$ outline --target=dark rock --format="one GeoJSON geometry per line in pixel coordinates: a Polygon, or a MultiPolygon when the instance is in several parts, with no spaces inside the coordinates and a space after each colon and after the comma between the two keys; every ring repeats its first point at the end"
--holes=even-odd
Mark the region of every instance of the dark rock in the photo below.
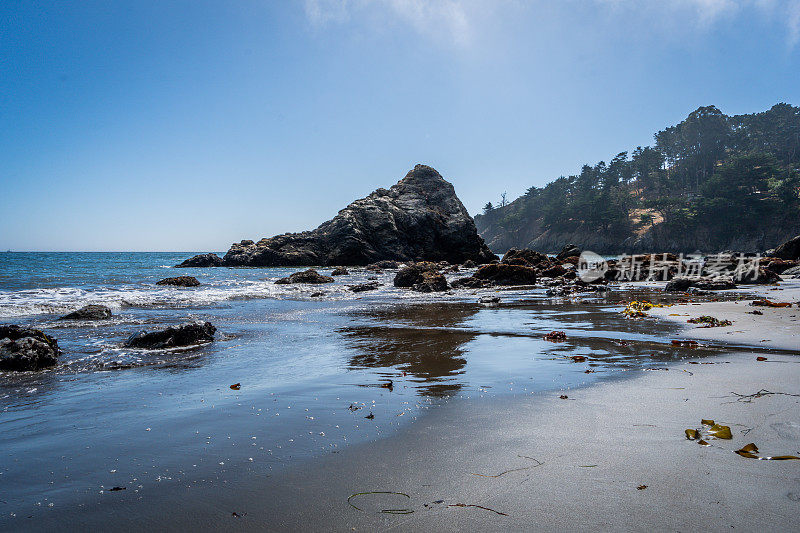
{"type": "Polygon", "coordinates": [[[422,273],[422,280],[419,282],[413,285],[412,290],[419,292],[437,292],[446,291],[448,288],[448,284],[444,275],[435,271],[426,271],[422,273]]]}
{"type": "Polygon", "coordinates": [[[430,272],[438,273],[439,267],[436,263],[428,262],[420,262],[418,263],[414,263],[403,268],[395,275],[394,282],[394,287],[407,288],[412,287],[417,284],[423,282],[424,276],[425,273],[430,272]]]}
{"type": "Polygon", "coordinates": [[[480,266],[474,275],[475,278],[490,281],[494,284],[499,285],[528,285],[536,283],[536,270],[531,267],[512,265],[500,263],[501,264],[491,264],[480,266]]]}
{"type": "Polygon", "coordinates": [[[175,265],[176,268],[199,267],[217,267],[223,265],[223,259],[217,255],[212,253],[205,254],[200,254],[188,259],[177,265],[175,265]]]}
{"type": "Polygon", "coordinates": [[[349,271],[346,268],[342,267],[337,267],[332,271],[330,275],[332,276],[349,275],[349,271]]]}
{"type": "Polygon", "coordinates": [[[176,277],[172,277],[163,279],[157,282],[156,285],[160,285],[162,286],[166,285],[173,286],[190,287],[199,286],[200,282],[196,278],[192,276],[180,276],[176,277]]]}
{"type": "Polygon", "coordinates": [[[396,261],[388,260],[383,260],[385,261],[380,261],[370,264],[365,267],[365,270],[379,272],[383,270],[389,270],[396,269],[400,268],[400,264],[396,261]]]}
{"type": "Polygon", "coordinates": [[[542,277],[549,277],[553,278],[557,277],[562,276],[567,273],[567,269],[563,266],[558,264],[548,268],[544,270],[540,273],[542,277]]]}
{"type": "Polygon", "coordinates": [[[745,284],[770,284],[779,282],[781,279],[779,275],[769,269],[759,268],[751,272],[745,273],[735,278],[738,283],[745,284]]]}
{"type": "Polygon", "coordinates": [[[800,235],[795,237],[777,247],[772,255],[778,258],[788,260],[796,260],[800,259],[800,235]]]}
{"type": "Polygon", "coordinates": [[[560,261],[562,265],[565,266],[568,264],[570,264],[574,266],[578,265],[580,261],[580,257],[578,256],[570,256],[560,261]]]}
{"type": "Polygon", "coordinates": [[[61,352],[58,346],[57,340],[39,330],[28,328],[24,328],[14,325],[0,326],[0,370],[13,371],[28,371],[37,370],[53,366],[57,363],[57,358],[61,352]]]}
{"type": "Polygon", "coordinates": [[[321,284],[334,282],[333,278],[329,276],[320,275],[315,269],[309,269],[304,271],[294,273],[287,277],[276,280],[275,284],[296,284],[300,283],[307,284],[321,284]]]}
{"type": "Polygon", "coordinates": [[[765,261],[766,264],[765,268],[778,274],[781,274],[787,270],[798,265],[798,261],[794,260],[773,259],[769,261],[765,261]]]}
{"type": "Polygon", "coordinates": [[[461,263],[469,259],[485,263],[495,258],[476,231],[474,222],[456,195],[453,186],[442,178],[432,167],[418,165],[389,190],[379,189],[365,198],[357,200],[341,211],[335,218],[308,232],[280,235],[251,244],[233,244],[224,258],[224,264],[231,266],[366,265],[383,260],[401,261],[447,261],[451,263],[461,263]]]}
{"type": "Polygon", "coordinates": [[[166,328],[166,329],[149,332],[143,331],[131,335],[125,343],[126,347],[149,349],[162,349],[195,345],[213,342],[216,328],[208,322],[194,322],[166,328]]]}
{"type": "Polygon", "coordinates": [[[480,303],[486,305],[494,305],[499,304],[501,300],[499,297],[495,296],[490,296],[486,295],[488,296],[481,296],[478,301],[480,303]]]}
{"type": "Polygon", "coordinates": [[[475,261],[471,260],[466,260],[462,265],[463,268],[468,269],[475,268],[477,267],[477,263],[475,261]]]}
{"type": "Polygon", "coordinates": [[[369,291],[378,289],[381,285],[380,282],[375,281],[373,282],[368,282],[360,284],[349,286],[350,290],[355,293],[369,291]]]}
{"type": "Polygon", "coordinates": [[[666,285],[664,290],[668,292],[686,292],[691,288],[695,288],[701,291],[710,291],[734,289],[736,285],[732,279],[727,277],[676,277],[669,281],[666,285]]]}
{"type": "Polygon", "coordinates": [[[110,318],[112,314],[111,310],[107,307],[102,305],[87,305],[58,319],[61,320],[102,320],[110,318]]]}
{"type": "Polygon", "coordinates": [[[536,251],[528,249],[518,249],[512,248],[505,253],[501,262],[500,263],[524,266],[526,265],[535,266],[543,262],[549,261],[549,259],[546,255],[536,251]]]}
{"type": "Polygon", "coordinates": [[[573,244],[568,244],[562,248],[562,249],[556,256],[556,260],[562,261],[570,257],[576,256],[580,256],[582,252],[580,248],[573,244]]]}
{"type": "Polygon", "coordinates": [[[487,280],[479,279],[472,276],[465,277],[453,281],[451,285],[454,288],[481,288],[488,287],[492,285],[491,281],[487,280]]]}
{"type": "Polygon", "coordinates": [[[310,297],[315,298],[320,297],[324,295],[324,292],[318,291],[310,294],[310,297]]]}
{"type": "Polygon", "coordinates": [[[782,274],[788,276],[793,276],[800,275],[800,265],[793,267],[783,271],[782,274]]]}

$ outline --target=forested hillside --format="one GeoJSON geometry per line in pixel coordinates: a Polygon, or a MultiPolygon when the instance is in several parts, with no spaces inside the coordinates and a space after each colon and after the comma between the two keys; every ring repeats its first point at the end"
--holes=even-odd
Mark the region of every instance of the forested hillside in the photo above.
{"type": "Polygon", "coordinates": [[[681,251],[762,251],[800,233],[800,108],[781,103],[764,112],[743,115],[727,116],[714,106],[698,108],[680,123],[656,133],[654,145],[620,153],[607,162],[583,166],[579,175],[559,178],[543,187],[532,187],[521,197],[506,205],[485,205],[483,214],[475,217],[478,230],[494,252],[503,252],[511,247],[527,247],[546,252],[557,250],[568,241],[601,253],[681,251]]]}

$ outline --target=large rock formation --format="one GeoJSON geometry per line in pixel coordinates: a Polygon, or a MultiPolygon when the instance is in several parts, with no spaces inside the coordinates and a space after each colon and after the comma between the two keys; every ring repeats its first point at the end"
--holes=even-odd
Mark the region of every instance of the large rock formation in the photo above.
{"type": "Polygon", "coordinates": [[[407,262],[412,261],[447,261],[451,263],[461,263],[468,260],[484,263],[496,258],[478,235],[473,220],[456,195],[453,186],[434,169],[424,165],[418,165],[390,189],[378,189],[368,196],[353,202],[332,219],[314,230],[296,234],[284,234],[255,242],[247,240],[232,245],[222,261],[227,266],[258,266],[365,265],[384,260],[407,262]]]}

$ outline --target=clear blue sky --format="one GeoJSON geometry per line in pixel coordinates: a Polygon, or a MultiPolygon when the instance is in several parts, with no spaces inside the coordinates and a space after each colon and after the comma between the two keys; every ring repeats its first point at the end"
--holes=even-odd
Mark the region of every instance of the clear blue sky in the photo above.
{"type": "Polygon", "coordinates": [[[0,250],[225,250],[232,241],[315,227],[354,199],[398,181],[416,162],[431,164],[450,180],[472,214],[507,190],[509,198],[621,151],[652,143],[652,133],[677,122],[698,106],[713,104],[729,115],[763,110],[780,101],[800,105],[800,1],[794,0],[567,0],[559,1],[451,0],[167,1],[4,2],[0,13],[0,250]]]}

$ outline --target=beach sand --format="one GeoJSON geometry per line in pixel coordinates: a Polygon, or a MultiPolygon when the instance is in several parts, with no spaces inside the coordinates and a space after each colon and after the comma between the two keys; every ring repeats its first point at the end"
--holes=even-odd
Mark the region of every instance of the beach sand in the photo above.
{"type": "Polygon", "coordinates": [[[432,411],[398,436],[348,448],[277,475],[231,477],[220,486],[197,489],[173,488],[125,501],[118,500],[21,525],[43,530],[67,523],[72,529],[100,527],[174,529],[361,531],[385,530],[416,531],[567,531],[590,530],[645,531],[787,531],[800,529],[800,460],[772,461],[743,458],[732,452],[753,441],[764,455],[800,455],[800,397],[770,393],[745,402],[731,393],[751,394],[763,389],[776,393],[800,394],[799,358],[789,355],[770,355],[767,361],[758,361],[753,353],[738,353],[692,364],[688,361],[660,371],[631,371],[631,376],[587,388],[523,397],[476,399],[453,403],[432,411]],[[701,419],[711,419],[731,427],[733,440],[711,440],[708,448],[686,439],[683,430],[701,427],[701,419]],[[403,492],[409,496],[363,495],[350,500],[362,511],[348,505],[349,495],[371,491],[403,492]],[[380,509],[408,509],[413,514],[383,514],[380,509]]]}
{"type": "Polygon", "coordinates": [[[781,282],[779,286],[747,286],[731,291],[719,291],[723,294],[732,293],[746,295],[747,299],[736,301],[728,301],[692,303],[652,309],[648,312],[650,316],[686,325],[678,336],[702,341],[731,344],[739,346],[756,346],[764,348],[800,351],[800,279],[792,279],[781,282]],[[725,327],[703,328],[693,324],[687,324],[686,320],[702,315],[710,315],[722,320],[731,320],[732,325],[725,327]],[[793,306],[780,308],[749,305],[754,299],[767,299],[773,302],[791,303],[793,306]],[[760,311],[763,315],[753,315],[752,311],[760,311]]]}

